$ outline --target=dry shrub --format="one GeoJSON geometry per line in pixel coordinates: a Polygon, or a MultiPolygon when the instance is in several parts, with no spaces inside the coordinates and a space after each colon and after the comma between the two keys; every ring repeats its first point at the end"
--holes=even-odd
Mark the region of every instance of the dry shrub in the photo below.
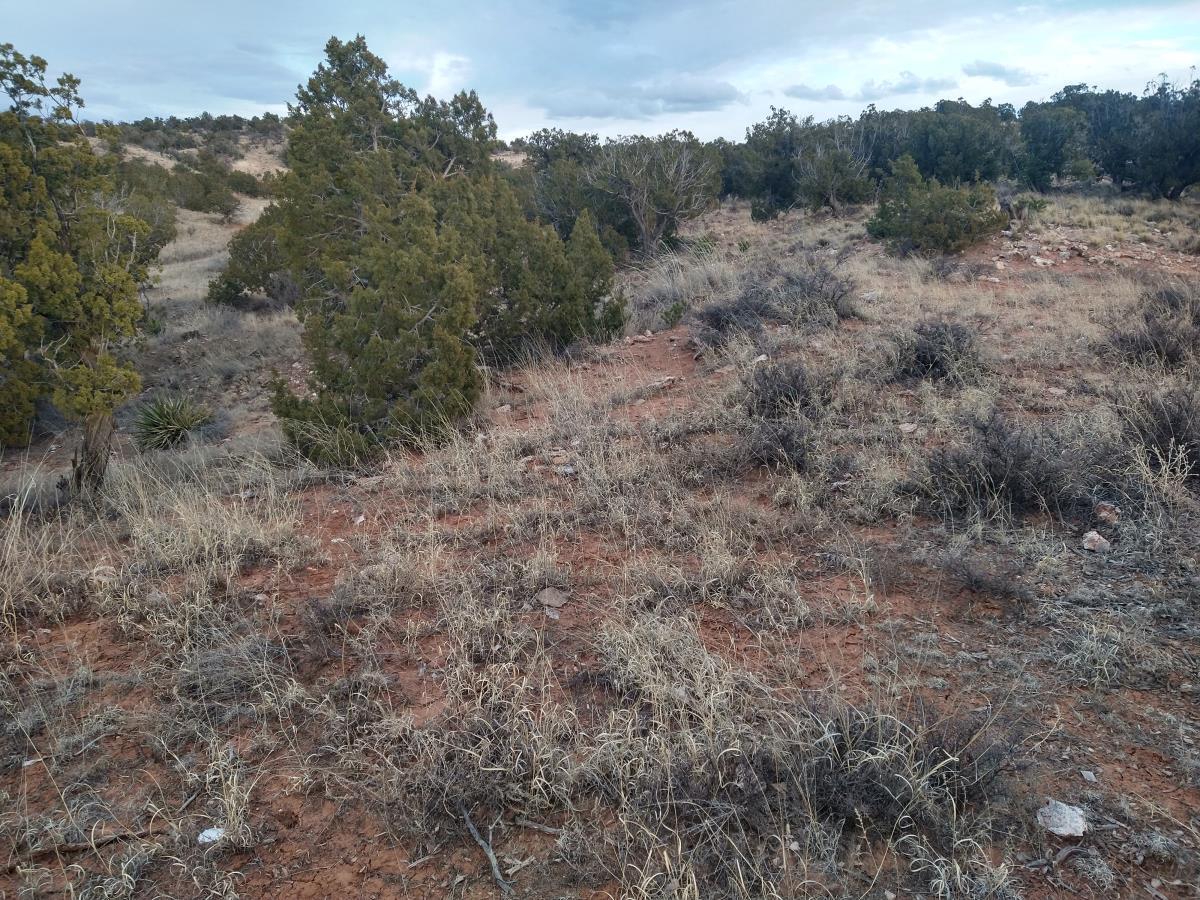
{"type": "Polygon", "coordinates": [[[810,325],[833,326],[840,320],[857,315],[853,300],[854,282],[839,269],[839,261],[810,254],[781,262],[772,259],[742,272],[736,292],[697,309],[692,314],[693,332],[697,341],[706,346],[721,346],[741,333],[758,331],[765,324],[810,325]]]}
{"type": "Polygon", "coordinates": [[[943,380],[958,384],[966,383],[980,369],[980,361],[973,330],[961,324],[943,321],[931,321],[916,325],[910,333],[899,336],[895,343],[896,357],[892,377],[897,380],[943,380]]]}
{"type": "Polygon", "coordinates": [[[1118,407],[1123,417],[1128,439],[1143,454],[1151,470],[1176,477],[1192,486],[1200,475],[1200,385],[1189,382],[1180,382],[1162,389],[1149,392],[1134,391],[1118,398],[1118,407]]]}
{"type": "Polygon", "coordinates": [[[755,366],[742,378],[746,393],[745,408],[749,416],[768,419],[777,418],[799,412],[810,414],[818,411],[829,400],[829,385],[827,381],[814,378],[802,363],[791,361],[767,362],[755,366]]]}
{"type": "Polygon", "coordinates": [[[935,450],[927,462],[927,478],[923,489],[934,509],[950,520],[1011,520],[1030,514],[1048,510],[1059,511],[1069,472],[1057,438],[1047,429],[1020,426],[994,411],[990,415],[972,420],[965,440],[935,450]]]}
{"type": "Polygon", "coordinates": [[[1173,368],[1178,368],[1195,359],[1200,346],[1200,286],[1192,282],[1174,281],[1160,284],[1143,292],[1138,309],[1138,316],[1132,324],[1112,327],[1107,342],[1119,355],[1135,363],[1173,368]]]}

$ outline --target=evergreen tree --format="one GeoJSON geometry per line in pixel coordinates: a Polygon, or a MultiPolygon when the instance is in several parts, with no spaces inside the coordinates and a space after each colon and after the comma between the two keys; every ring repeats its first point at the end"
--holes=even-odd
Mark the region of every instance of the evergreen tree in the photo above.
{"type": "Polygon", "coordinates": [[[107,161],[97,158],[74,119],[74,110],[82,106],[75,77],[63,74],[52,87],[45,82],[46,61],[37,56],[27,57],[6,44],[0,46],[0,84],[12,104],[0,119],[0,444],[21,444],[29,438],[36,400],[48,396],[62,412],[83,422],[84,436],[75,458],[73,481],[77,490],[97,487],[106,473],[113,430],[112,410],[140,386],[136,372],[115,354],[118,344],[135,333],[142,315],[137,293],[159,248],[147,223],[128,213],[114,197],[107,161]]]}
{"type": "Polygon", "coordinates": [[[979,184],[959,187],[945,186],[933,178],[924,179],[915,161],[907,155],[893,163],[891,176],[885,181],[878,210],[867,226],[871,236],[889,241],[894,249],[901,251],[957,252],[1000,230],[1008,221],[997,207],[995,193],[991,185],[979,184]]]}
{"type": "Polygon", "coordinates": [[[569,259],[569,251],[552,227],[529,219],[511,186],[491,161],[496,126],[474,93],[461,93],[448,102],[418,96],[393,78],[361,36],[347,43],[331,38],[323,61],[290,109],[289,168],[276,185],[276,205],[254,239],[263,251],[261,266],[282,268],[301,294],[297,307],[304,326],[304,342],[313,360],[312,397],[298,398],[277,387],[275,406],[289,435],[311,455],[337,459],[362,456],[381,442],[411,439],[469,411],[482,384],[474,362],[480,353],[490,362],[507,362],[533,341],[560,347],[595,328],[596,310],[609,283],[598,277],[582,278],[569,259]]]}

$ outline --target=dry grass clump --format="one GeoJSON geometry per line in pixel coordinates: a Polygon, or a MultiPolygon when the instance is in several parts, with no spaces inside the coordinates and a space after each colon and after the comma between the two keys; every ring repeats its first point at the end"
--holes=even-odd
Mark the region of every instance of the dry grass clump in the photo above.
{"type": "Polygon", "coordinates": [[[88,575],[92,567],[86,552],[91,535],[100,529],[73,510],[38,511],[36,498],[25,489],[14,495],[11,507],[0,514],[0,628],[14,634],[18,623],[28,616],[57,617],[76,609],[85,600],[89,590],[88,575]]]}
{"type": "Polygon", "coordinates": [[[693,618],[634,610],[603,623],[595,642],[595,663],[565,684],[538,628],[521,618],[514,602],[459,584],[443,599],[438,624],[448,646],[443,676],[446,705],[423,725],[395,711],[386,695],[374,691],[363,716],[338,715],[355,726],[337,737],[338,781],[375,802],[395,830],[418,839],[417,852],[432,852],[436,835],[458,834],[498,848],[512,822],[538,822],[558,836],[558,852],[588,879],[616,878],[628,896],[659,896],[674,876],[690,879],[701,897],[784,897],[803,889],[836,885],[852,835],[877,843],[918,873],[903,878],[946,897],[987,884],[1002,885],[1004,873],[989,866],[974,840],[980,812],[994,796],[1006,752],[980,729],[964,723],[906,722],[898,717],[829,702],[789,699],[708,650],[693,618]],[[937,887],[950,871],[955,885],[937,887]]]}
{"type": "Polygon", "coordinates": [[[677,875],[669,861],[680,859],[703,897],[779,897],[825,889],[836,881],[845,840],[852,832],[883,843],[904,858],[908,848],[939,871],[958,871],[964,882],[996,876],[965,832],[970,810],[989,796],[1006,753],[976,729],[907,725],[895,717],[813,700],[787,701],[709,652],[687,619],[640,616],[601,634],[605,678],[628,709],[613,714],[606,726],[607,742],[598,748],[589,770],[618,809],[624,836],[616,845],[624,879],[639,897],[661,890],[677,875]]]}
{"type": "Polygon", "coordinates": [[[711,347],[719,347],[740,334],[760,331],[765,324],[808,325],[832,326],[842,319],[858,315],[853,296],[856,283],[840,269],[840,260],[814,254],[808,254],[783,260],[770,259],[742,271],[735,291],[694,310],[691,315],[694,336],[699,343],[711,347]]]}
{"type": "Polygon", "coordinates": [[[1011,521],[1033,513],[1060,510],[1068,471],[1059,442],[1051,432],[1043,428],[1021,426],[994,411],[989,416],[971,419],[964,440],[936,449],[929,458],[923,490],[934,509],[951,521],[1011,521]]]}
{"type": "Polygon", "coordinates": [[[960,323],[941,321],[928,321],[914,326],[911,332],[897,336],[894,349],[895,355],[893,378],[900,381],[932,380],[963,384],[979,375],[982,365],[973,330],[960,323]]]}
{"type": "Polygon", "coordinates": [[[1077,682],[1097,688],[1121,685],[1140,688],[1163,687],[1171,675],[1180,671],[1181,661],[1153,635],[1146,626],[1119,612],[1107,611],[1100,615],[1094,613],[1086,620],[1074,615],[1063,616],[1055,623],[1056,643],[1055,666],[1077,682]]]}
{"type": "Polygon", "coordinates": [[[1039,215],[1039,219],[1049,225],[1064,225],[1088,230],[1088,242],[1096,246],[1128,240],[1153,240],[1165,234],[1172,244],[1185,240],[1200,228],[1200,214],[1195,203],[1110,196],[1106,197],[1064,192],[1052,195],[1047,209],[1039,215]]]}
{"type": "Polygon", "coordinates": [[[680,252],[659,255],[626,275],[626,288],[630,302],[629,329],[635,332],[672,326],[678,322],[688,310],[705,304],[714,298],[722,296],[735,286],[738,270],[727,257],[715,252],[680,252]]]}
{"type": "Polygon", "coordinates": [[[202,572],[209,578],[231,578],[248,565],[271,558],[284,563],[299,561],[308,547],[298,532],[298,508],[288,483],[297,473],[282,471],[268,460],[251,458],[227,467],[170,469],[152,464],[119,468],[105,489],[104,503],[118,516],[133,549],[126,567],[134,573],[202,572]]]}
{"type": "Polygon", "coordinates": [[[1118,354],[1134,363],[1172,368],[1179,368],[1193,361],[1200,350],[1200,285],[1191,282],[1178,281],[1161,284],[1143,292],[1138,305],[1138,318],[1131,324],[1113,326],[1108,337],[1108,343],[1118,354]]]}

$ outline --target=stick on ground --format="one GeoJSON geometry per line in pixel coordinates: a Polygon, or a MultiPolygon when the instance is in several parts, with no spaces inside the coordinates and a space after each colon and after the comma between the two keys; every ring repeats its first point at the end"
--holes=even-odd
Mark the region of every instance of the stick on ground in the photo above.
{"type": "Polygon", "coordinates": [[[465,807],[460,804],[459,809],[472,837],[485,854],[490,864],[494,880],[502,893],[509,894],[513,892],[512,884],[505,880],[500,869],[497,859],[491,846],[482,836],[472,821],[465,807]]]}

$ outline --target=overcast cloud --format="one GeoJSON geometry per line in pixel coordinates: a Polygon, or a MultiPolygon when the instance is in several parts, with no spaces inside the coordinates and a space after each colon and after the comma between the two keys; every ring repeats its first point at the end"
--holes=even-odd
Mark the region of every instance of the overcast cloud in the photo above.
{"type": "Polygon", "coordinates": [[[739,137],[774,104],[821,118],[858,112],[866,105],[916,107],[947,97],[1019,103],[1047,97],[1065,84],[1080,82],[1137,91],[1160,72],[1184,80],[1200,61],[1200,4],[1193,2],[1047,2],[1024,5],[985,0],[967,6],[948,0],[906,5],[902,16],[891,3],[849,0],[835,7],[803,0],[590,1],[586,0],[452,0],[439,4],[369,0],[266,2],[58,1],[51,16],[38,5],[0,0],[1,39],[81,77],[91,117],[122,119],[171,114],[280,112],[318,60],[327,37],[362,34],[402,82],[443,97],[463,87],[476,88],[509,138],[546,125],[612,134],[690,128],[703,137],[739,137]]]}

